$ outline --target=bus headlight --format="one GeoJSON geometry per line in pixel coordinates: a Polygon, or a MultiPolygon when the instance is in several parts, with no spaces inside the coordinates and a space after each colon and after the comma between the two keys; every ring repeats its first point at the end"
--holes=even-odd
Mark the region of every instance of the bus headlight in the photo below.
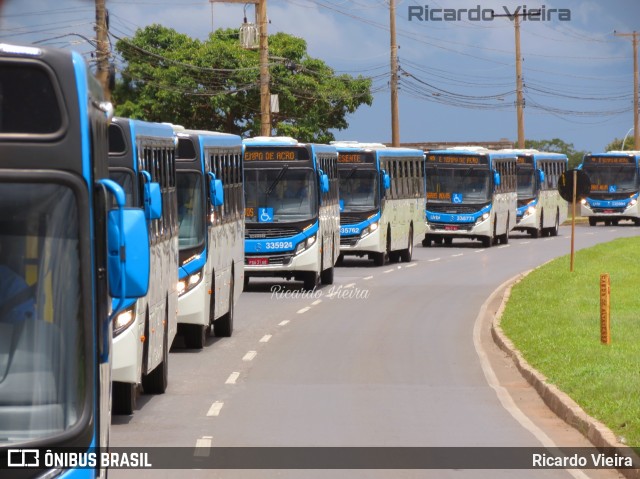
{"type": "Polygon", "coordinates": [[[134,322],[136,314],[135,313],[135,304],[128,308],[117,315],[113,323],[113,336],[115,337],[121,333],[125,330],[134,322]]]}
{"type": "Polygon", "coordinates": [[[588,208],[590,208],[589,204],[588,204],[586,199],[583,199],[580,201],[582,205],[588,208]]]}
{"type": "Polygon", "coordinates": [[[378,229],[378,222],[373,222],[368,226],[364,228],[361,232],[360,237],[363,238],[369,235],[374,232],[378,229]]]}
{"type": "Polygon", "coordinates": [[[631,199],[627,207],[631,207],[636,205],[637,203],[637,199],[631,199]]]}
{"type": "Polygon", "coordinates": [[[306,239],[298,243],[298,244],[295,251],[295,255],[296,255],[304,251],[312,246],[316,241],[316,235],[314,234],[306,239]]]}
{"type": "Polygon", "coordinates": [[[178,282],[177,287],[178,295],[180,296],[184,294],[192,289],[198,284],[199,284],[202,278],[202,271],[200,271],[186,277],[178,282]]]}
{"type": "Polygon", "coordinates": [[[482,216],[478,217],[475,223],[476,223],[476,225],[481,223],[489,219],[490,215],[489,213],[484,213],[482,216]]]}
{"type": "Polygon", "coordinates": [[[523,217],[526,217],[535,214],[536,209],[535,208],[534,206],[529,206],[525,211],[523,215],[523,217]]]}

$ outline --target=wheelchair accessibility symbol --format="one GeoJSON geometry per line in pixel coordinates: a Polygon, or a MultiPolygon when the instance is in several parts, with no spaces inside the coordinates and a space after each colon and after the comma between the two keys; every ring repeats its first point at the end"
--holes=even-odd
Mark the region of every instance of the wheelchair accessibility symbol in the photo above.
{"type": "Polygon", "coordinates": [[[617,192],[617,185],[611,185],[608,187],[608,191],[609,193],[613,193],[617,192]]]}
{"type": "Polygon", "coordinates": [[[452,193],[452,202],[455,204],[461,204],[463,201],[463,195],[460,193],[452,193]]]}
{"type": "Polygon", "coordinates": [[[273,208],[258,208],[258,222],[272,222],[273,220],[273,208]]]}

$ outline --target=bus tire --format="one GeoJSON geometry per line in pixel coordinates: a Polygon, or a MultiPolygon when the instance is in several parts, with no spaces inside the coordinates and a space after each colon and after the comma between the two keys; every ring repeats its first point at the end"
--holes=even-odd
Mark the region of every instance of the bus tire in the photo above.
{"type": "Polygon", "coordinates": [[[509,235],[510,219],[508,215],[506,226],[506,229],[504,234],[500,236],[500,243],[504,245],[508,244],[509,242],[509,235]]]}
{"type": "Polygon", "coordinates": [[[557,211],[554,225],[550,230],[550,236],[558,236],[559,230],[559,214],[557,211]]]}
{"type": "Polygon", "coordinates": [[[168,305],[165,311],[164,331],[163,344],[163,358],[160,364],[152,371],[142,377],[142,383],[143,391],[147,394],[164,394],[168,385],[168,367],[169,357],[168,334],[168,305]]]}
{"type": "Polygon", "coordinates": [[[322,284],[330,285],[333,284],[334,280],[334,268],[333,266],[321,272],[321,280],[322,284]]]}
{"type": "Polygon", "coordinates": [[[372,256],[374,263],[375,266],[384,266],[386,261],[386,254],[385,252],[381,252],[379,253],[372,253],[372,256]]]}
{"type": "Polygon", "coordinates": [[[128,415],[132,414],[135,408],[136,400],[136,391],[135,384],[120,382],[112,382],[112,413],[118,415],[128,415]]]}
{"type": "Polygon", "coordinates": [[[191,349],[203,349],[206,341],[206,333],[208,328],[203,325],[199,324],[184,324],[184,340],[186,348],[191,349]]]}
{"type": "Polygon", "coordinates": [[[596,226],[597,222],[596,218],[594,217],[589,217],[588,221],[590,226],[596,226]]]}
{"type": "Polygon", "coordinates": [[[427,235],[422,241],[422,246],[425,247],[430,247],[432,242],[432,239],[427,235]]]}
{"type": "Polygon", "coordinates": [[[492,237],[490,236],[485,236],[481,238],[482,245],[484,248],[488,248],[492,246],[492,237]]]}
{"type": "Polygon", "coordinates": [[[232,270],[229,298],[229,307],[227,312],[219,318],[213,322],[214,335],[217,337],[231,337],[233,330],[234,308],[234,273],[232,270]]]}
{"type": "Polygon", "coordinates": [[[342,266],[344,261],[344,254],[339,254],[336,262],[336,266],[342,266]]]}
{"type": "Polygon", "coordinates": [[[309,272],[303,272],[303,289],[307,291],[311,291],[315,289],[318,284],[319,276],[318,272],[313,271],[309,272]]]}
{"type": "Polygon", "coordinates": [[[402,262],[410,262],[412,258],[413,248],[413,227],[411,226],[409,231],[408,240],[408,244],[407,248],[401,251],[400,254],[400,258],[402,262]]]}
{"type": "Polygon", "coordinates": [[[451,246],[453,241],[453,238],[451,237],[445,237],[443,240],[445,245],[447,246],[451,246]]]}
{"type": "Polygon", "coordinates": [[[250,281],[250,277],[245,273],[244,278],[243,287],[243,291],[247,290],[250,281]]]}

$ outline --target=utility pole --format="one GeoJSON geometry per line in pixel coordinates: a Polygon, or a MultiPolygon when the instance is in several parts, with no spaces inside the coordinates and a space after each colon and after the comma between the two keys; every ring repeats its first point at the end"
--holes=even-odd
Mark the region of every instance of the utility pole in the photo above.
{"type": "Polygon", "coordinates": [[[505,14],[497,14],[493,13],[492,17],[506,17],[514,21],[515,39],[516,80],[516,110],[517,124],[518,148],[525,148],[524,117],[524,110],[525,102],[523,94],[522,58],[520,43],[520,18],[526,15],[533,16],[539,16],[540,14],[521,13],[505,14]]]}
{"type": "Polygon", "coordinates": [[[390,63],[391,75],[390,79],[391,101],[391,118],[392,140],[392,146],[396,147],[400,146],[399,127],[398,87],[398,61],[396,37],[396,5],[395,0],[389,0],[390,10],[390,63]]]}
{"type": "MultiPolygon", "coordinates": [[[[633,53],[634,77],[634,100],[633,104],[634,120],[634,150],[640,150],[640,134],[638,113],[638,96],[639,84],[638,61],[638,39],[639,33],[635,31],[631,33],[621,33],[613,31],[615,36],[624,37],[632,37],[633,53]]],[[[624,149],[624,142],[623,147],[624,149]]]]}
{"type": "Polygon", "coordinates": [[[95,0],[96,14],[96,54],[97,66],[96,77],[102,86],[105,100],[111,102],[111,94],[109,86],[109,57],[110,55],[108,39],[107,13],[106,11],[105,0],[95,0]]]}
{"type": "Polygon", "coordinates": [[[256,7],[256,18],[259,29],[259,53],[260,75],[260,97],[261,119],[261,136],[271,136],[271,112],[270,77],[268,62],[268,37],[267,26],[268,22],[267,17],[267,0],[209,0],[213,3],[223,3],[254,4],[256,7]]]}
{"type": "Polygon", "coordinates": [[[520,17],[516,14],[514,19],[515,37],[516,74],[516,107],[517,119],[518,147],[522,149],[525,148],[524,119],[524,106],[523,89],[522,66],[522,60],[520,44],[520,17]]]}

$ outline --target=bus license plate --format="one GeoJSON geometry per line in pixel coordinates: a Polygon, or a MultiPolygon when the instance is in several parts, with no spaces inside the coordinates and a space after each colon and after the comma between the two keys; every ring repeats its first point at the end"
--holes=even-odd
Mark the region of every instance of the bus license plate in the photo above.
{"type": "Polygon", "coordinates": [[[259,266],[268,265],[269,263],[269,259],[260,257],[258,258],[248,258],[248,265],[253,266],[259,266]]]}
{"type": "Polygon", "coordinates": [[[609,214],[613,213],[615,212],[611,209],[606,209],[602,211],[604,212],[602,213],[609,214]]]}
{"type": "Polygon", "coordinates": [[[458,230],[458,226],[454,225],[446,225],[445,228],[446,231],[456,231],[458,230]]]}

